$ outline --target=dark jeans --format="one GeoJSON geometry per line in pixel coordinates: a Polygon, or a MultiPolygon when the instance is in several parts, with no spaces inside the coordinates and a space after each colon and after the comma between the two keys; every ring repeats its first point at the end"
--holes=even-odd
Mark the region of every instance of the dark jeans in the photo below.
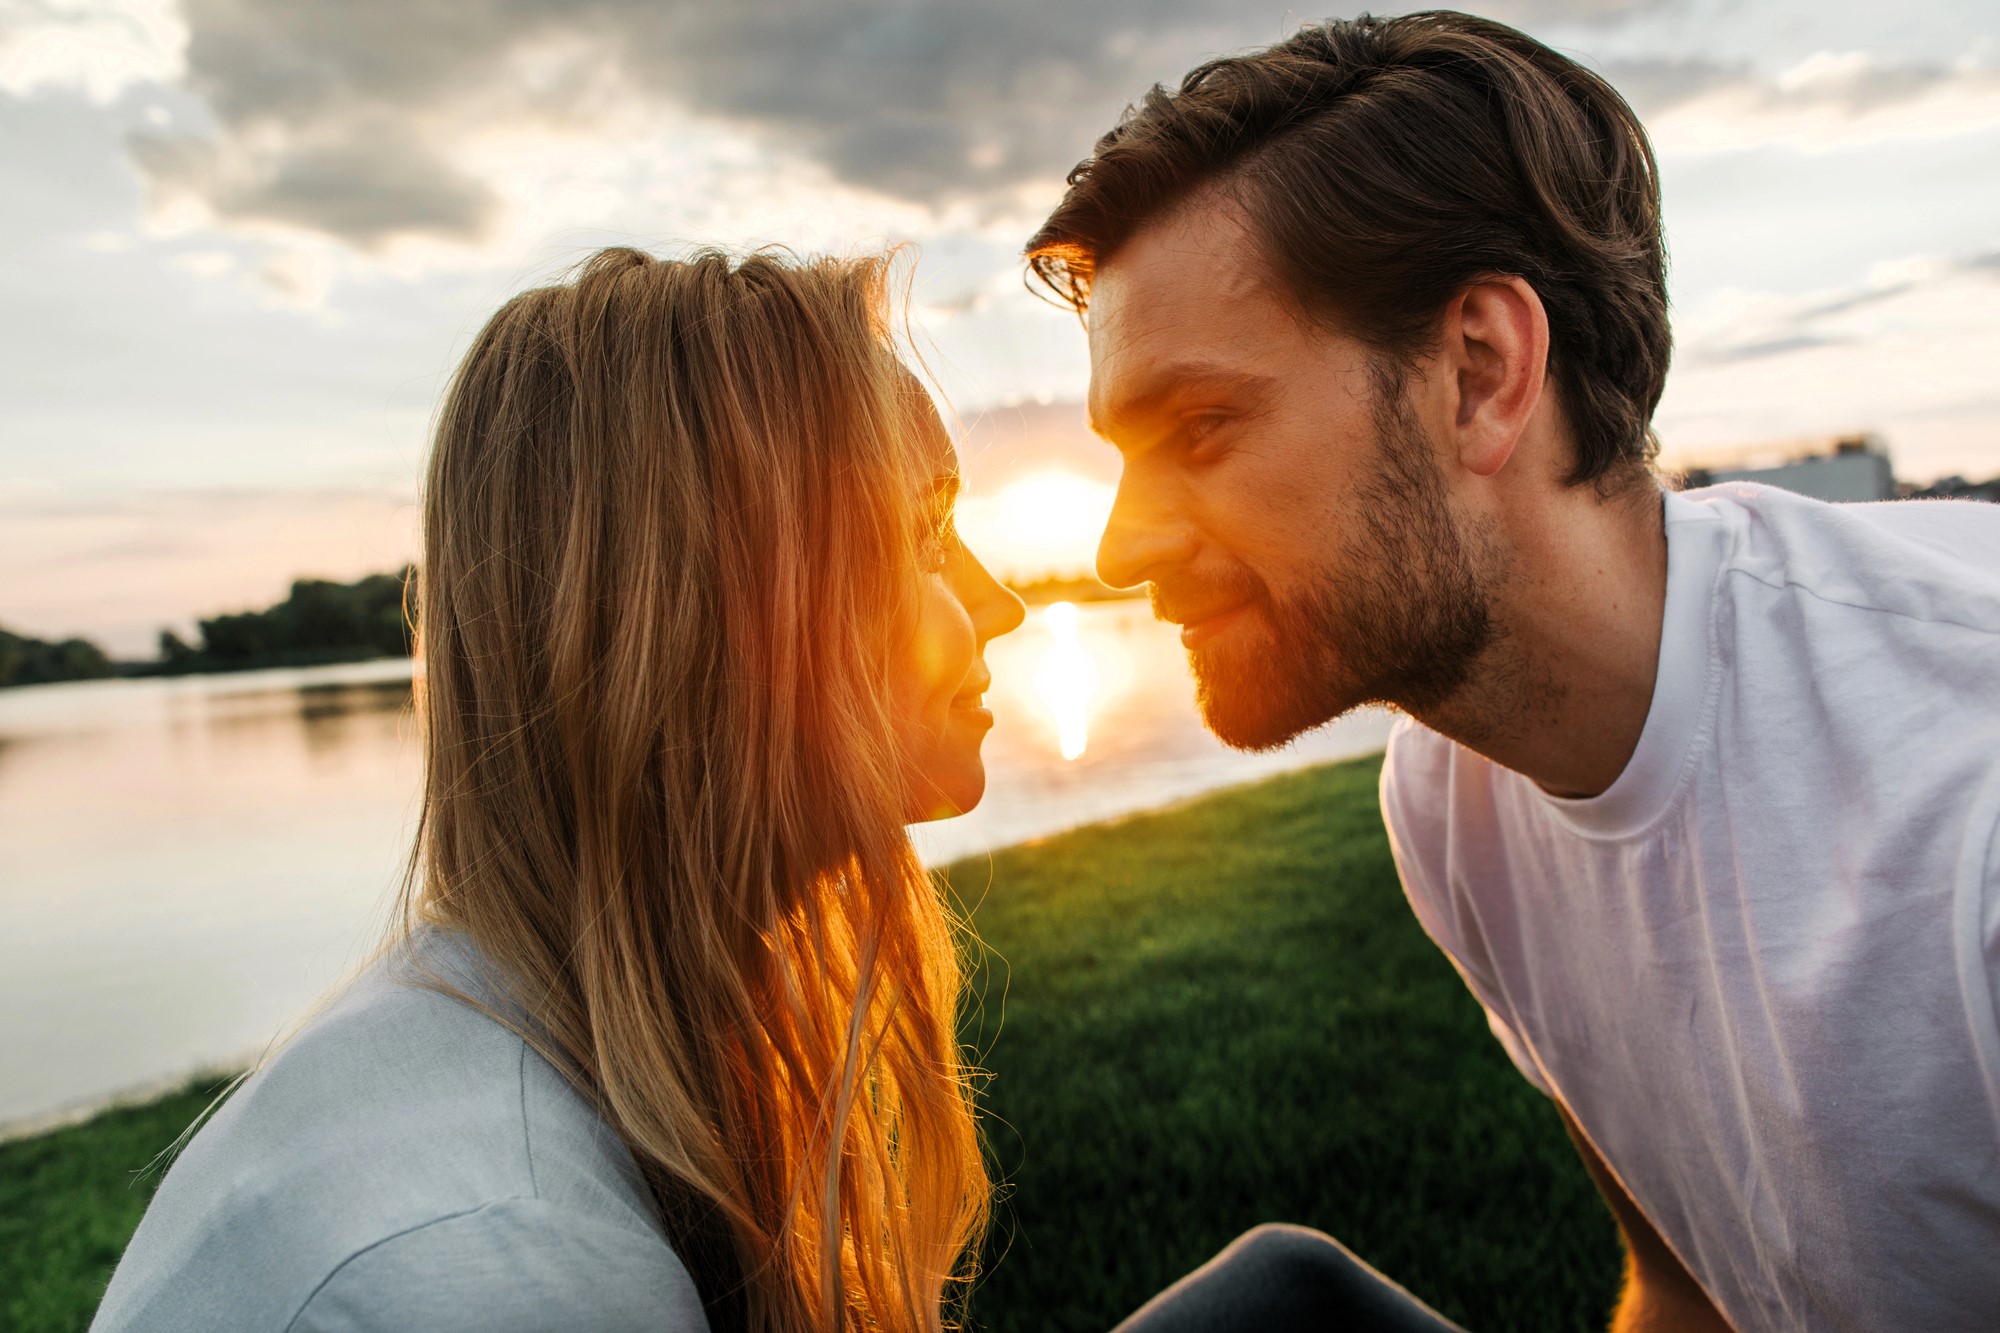
{"type": "Polygon", "coordinates": [[[1344,1333],[1465,1333],[1326,1235],[1304,1227],[1270,1224],[1246,1232],[1209,1262],[1172,1285],[1115,1328],[1114,1333],[1280,1333],[1309,1330],[1344,1333]]]}

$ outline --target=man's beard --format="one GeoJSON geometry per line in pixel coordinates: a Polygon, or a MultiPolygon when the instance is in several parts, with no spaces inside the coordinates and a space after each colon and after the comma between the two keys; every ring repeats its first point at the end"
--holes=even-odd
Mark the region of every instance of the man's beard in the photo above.
{"type": "Polygon", "coordinates": [[[1462,687],[1496,632],[1484,581],[1453,515],[1426,435],[1403,401],[1401,387],[1377,376],[1375,467],[1347,508],[1353,519],[1336,557],[1296,593],[1280,598],[1250,569],[1237,565],[1198,598],[1177,587],[1169,600],[1154,588],[1154,606],[1248,604],[1248,615],[1262,620],[1268,636],[1234,634],[1212,647],[1190,652],[1201,713],[1209,729],[1233,748],[1266,751],[1368,702],[1387,702],[1418,714],[1444,703],[1462,687]]]}

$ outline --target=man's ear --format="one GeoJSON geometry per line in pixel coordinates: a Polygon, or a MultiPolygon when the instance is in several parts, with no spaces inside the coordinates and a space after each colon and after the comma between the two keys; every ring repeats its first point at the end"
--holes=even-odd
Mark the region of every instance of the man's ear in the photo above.
{"type": "Polygon", "coordinates": [[[1508,463],[1543,394],[1549,345],[1547,315],[1537,294],[1523,278],[1498,275],[1472,284],[1446,306],[1441,326],[1441,367],[1456,383],[1455,440],[1460,465],[1477,476],[1492,477],[1508,463]]]}

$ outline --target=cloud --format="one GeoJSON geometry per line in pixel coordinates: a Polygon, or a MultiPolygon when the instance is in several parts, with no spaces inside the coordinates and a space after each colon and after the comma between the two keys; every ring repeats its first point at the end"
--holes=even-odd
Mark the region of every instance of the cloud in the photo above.
{"type": "Polygon", "coordinates": [[[225,251],[215,250],[197,250],[177,253],[170,256],[165,261],[169,266],[200,277],[219,277],[232,271],[236,265],[236,256],[225,251]]]}
{"type": "Polygon", "coordinates": [[[1888,437],[1906,476],[1920,480],[1946,472],[1982,477],[2000,473],[2000,395],[1990,371],[2000,359],[2000,331],[1990,314],[2000,300],[2000,255],[1978,254],[1957,260],[1922,256],[1875,266],[1864,283],[1790,297],[1746,291],[1724,291],[1677,316],[1675,365],[1657,421],[1669,455],[1755,441],[1876,430],[1888,437]]]}
{"type": "Polygon", "coordinates": [[[52,88],[76,90],[98,105],[108,104],[134,84],[170,82],[182,76],[188,32],[173,0],[0,0],[0,91],[19,97],[52,88]]]}
{"type": "MultiPolygon", "coordinates": [[[[1049,194],[1130,98],[1217,52],[1266,45],[1290,29],[1278,13],[1218,0],[1018,1],[795,0],[750,6],[679,0],[465,0],[449,5],[361,0],[187,0],[186,80],[214,117],[212,137],[134,136],[134,159],[167,200],[195,201],[221,222],[312,230],[370,250],[413,236],[469,245],[492,230],[507,190],[469,167],[477,143],[512,130],[561,131],[609,142],[641,131],[647,108],[671,108],[756,137],[762,144],[816,164],[842,185],[924,205],[970,200],[990,208],[1017,205],[1023,189],[1049,194]]],[[[1616,22],[1677,0],[1523,0],[1504,9],[1516,21],[1616,22]]]]}
{"type": "Polygon", "coordinates": [[[1958,310],[1975,292],[1984,300],[2000,294],[2000,250],[1961,258],[1918,256],[1876,264],[1862,284],[1789,297],[1738,291],[1723,291],[1676,320],[1677,363],[1721,366],[1805,349],[1872,342],[1918,329],[1926,332],[1944,310],[1958,310]]]}
{"type": "Polygon", "coordinates": [[[1745,62],[1726,62],[1704,57],[1659,57],[1642,59],[1620,59],[1599,62],[1595,68],[1615,86],[1642,119],[1651,120],[1680,105],[1719,88],[1755,81],[1755,74],[1745,62]]]}
{"type": "Polygon", "coordinates": [[[208,103],[220,131],[212,141],[136,140],[139,165],[167,192],[199,196],[219,218],[316,229],[367,249],[404,234],[471,242],[491,223],[496,191],[455,166],[469,142],[507,127],[615,134],[632,128],[635,108],[661,104],[709,118],[819,164],[845,185],[927,203],[955,197],[1000,195],[1029,180],[1057,180],[1132,93],[1207,51],[1280,36],[1233,20],[1214,0],[1115,3],[1081,8],[953,2],[920,6],[873,1],[745,6],[618,0],[582,5],[549,0],[474,0],[447,7],[349,0],[191,0],[188,80],[208,103]]]}
{"type": "Polygon", "coordinates": [[[492,217],[496,196],[484,184],[464,174],[428,145],[411,141],[387,125],[357,123],[350,119],[312,138],[288,140],[283,151],[260,152],[243,144],[136,132],[129,142],[135,160],[167,202],[190,195],[221,216],[240,221],[272,223],[331,234],[364,249],[374,249],[399,235],[422,234],[467,243],[478,241],[492,217]]]}
{"type": "Polygon", "coordinates": [[[1955,135],[2000,124],[2000,71],[1973,64],[1943,65],[1884,61],[1864,52],[1818,52],[1775,74],[1760,73],[1747,64],[1695,59],[1609,61],[1601,71],[1625,94],[1646,122],[1657,148],[1664,153],[1714,153],[1775,145],[1807,152],[1826,152],[1887,140],[1955,135]]]}

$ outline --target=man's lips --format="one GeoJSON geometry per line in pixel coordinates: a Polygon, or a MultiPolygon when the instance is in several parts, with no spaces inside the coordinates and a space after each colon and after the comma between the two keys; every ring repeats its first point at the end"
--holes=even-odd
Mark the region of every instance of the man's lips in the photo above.
{"type": "Polygon", "coordinates": [[[1250,609],[1251,601],[1246,599],[1218,607],[1203,609],[1198,612],[1171,614],[1168,619],[1181,625],[1181,638],[1184,646],[1190,649],[1198,648],[1211,641],[1237,621],[1244,612],[1250,609]]]}

